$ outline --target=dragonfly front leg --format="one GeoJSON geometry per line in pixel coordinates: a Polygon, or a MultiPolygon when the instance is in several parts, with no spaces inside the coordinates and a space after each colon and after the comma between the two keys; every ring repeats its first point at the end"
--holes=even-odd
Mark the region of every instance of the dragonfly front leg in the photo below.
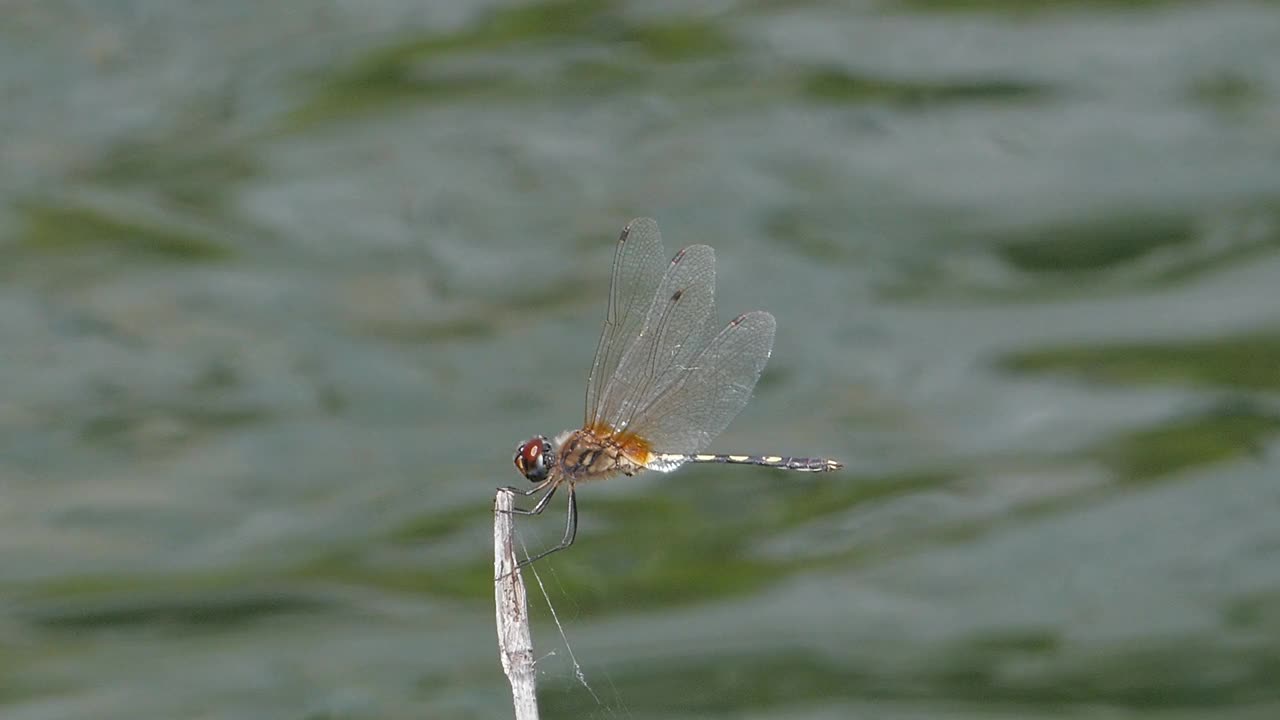
{"type": "MultiPolygon", "coordinates": [[[[508,512],[520,515],[540,515],[545,509],[554,495],[559,484],[551,484],[548,480],[549,487],[544,495],[538,501],[533,508],[527,510],[514,507],[508,512]]],[[[537,489],[541,490],[541,486],[537,489]]]]}
{"type": "Polygon", "coordinates": [[[527,489],[511,486],[503,486],[497,489],[526,497],[537,494],[556,481],[554,477],[550,477],[527,489]]]}

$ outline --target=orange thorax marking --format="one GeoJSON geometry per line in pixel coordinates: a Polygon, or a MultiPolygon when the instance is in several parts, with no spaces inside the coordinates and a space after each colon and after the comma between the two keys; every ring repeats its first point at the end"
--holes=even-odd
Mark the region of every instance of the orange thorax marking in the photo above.
{"type": "Polygon", "coordinates": [[[633,474],[642,469],[652,456],[648,443],[642,439],[626,433],[615,434],[611,430],[597,431],[594,426],[587,429],[574,431],[565,440],[559,450],[560,466],[565,475],[574,480],[602,479],[618,473],[633,474]]]}

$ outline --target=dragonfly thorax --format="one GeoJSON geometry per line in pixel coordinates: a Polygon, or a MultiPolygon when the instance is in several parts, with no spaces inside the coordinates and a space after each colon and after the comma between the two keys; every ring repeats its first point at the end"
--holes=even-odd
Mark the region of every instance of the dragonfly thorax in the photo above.
{"type": "Polygon", "coordinates": [[[631,445],[620,443],[617,437],[585,429],[570,431],[556,439],[556,450],[558,471],[571,481],[602,479],[618,474],[632,475],[644,468],[644,461],[650,454],[641,441],[632,441],[631,445]]]}

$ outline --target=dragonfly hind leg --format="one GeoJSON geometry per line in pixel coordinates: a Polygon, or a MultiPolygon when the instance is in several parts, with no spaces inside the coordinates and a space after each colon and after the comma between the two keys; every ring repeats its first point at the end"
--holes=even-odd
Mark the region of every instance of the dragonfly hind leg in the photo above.
{"type": "MultiPolygon", "coordinates": [[[[575,487],[570,483],[568,491],[568,514],[565,532],[561,542],[557,545],[533,556],[516,563],[516,568],[522,568],[540,559],[571,546],[575,541],[577,526],[577,513],[575,487]]],[[[555,490],[554,486],[534,509],[526,514],[534,514],[541,511],[545,506],[547,500],[555,490]]]]}

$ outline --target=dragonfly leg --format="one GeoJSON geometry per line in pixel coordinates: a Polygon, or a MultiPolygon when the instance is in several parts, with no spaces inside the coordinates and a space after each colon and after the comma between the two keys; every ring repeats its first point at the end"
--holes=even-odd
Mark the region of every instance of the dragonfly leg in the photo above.
{"type": "Polygon", "coordinates": [[[576,496],[574,486],[570,483],[568,493],[568,515],[565,532],[561,542],[557,545],[542,552],[517,563],[516,567],[521,568],[558,551],[566,549],[572,545],[576,537],[577,523],[577,515],[576,496]]]}
{"type": "Polygon", "coordinates": [[[530,496],[542,491],[545,487],[553,482],[554,478],[549,478],[538,483],[531,488],[526,489],[513,486],[508,486],[498,487],[499,490],[523,496],[530,496]]]}
{"type": "Polygon", "coordinates": [[[541,491],[547,485],[545,493],[538,501],[533,508],[527,510],[515,507],[508,511],[502,511],[520,515],[538,515],[543,512],[554,495],[558,485],[548,480],[538,485],[534,490],[541,491]]]}

